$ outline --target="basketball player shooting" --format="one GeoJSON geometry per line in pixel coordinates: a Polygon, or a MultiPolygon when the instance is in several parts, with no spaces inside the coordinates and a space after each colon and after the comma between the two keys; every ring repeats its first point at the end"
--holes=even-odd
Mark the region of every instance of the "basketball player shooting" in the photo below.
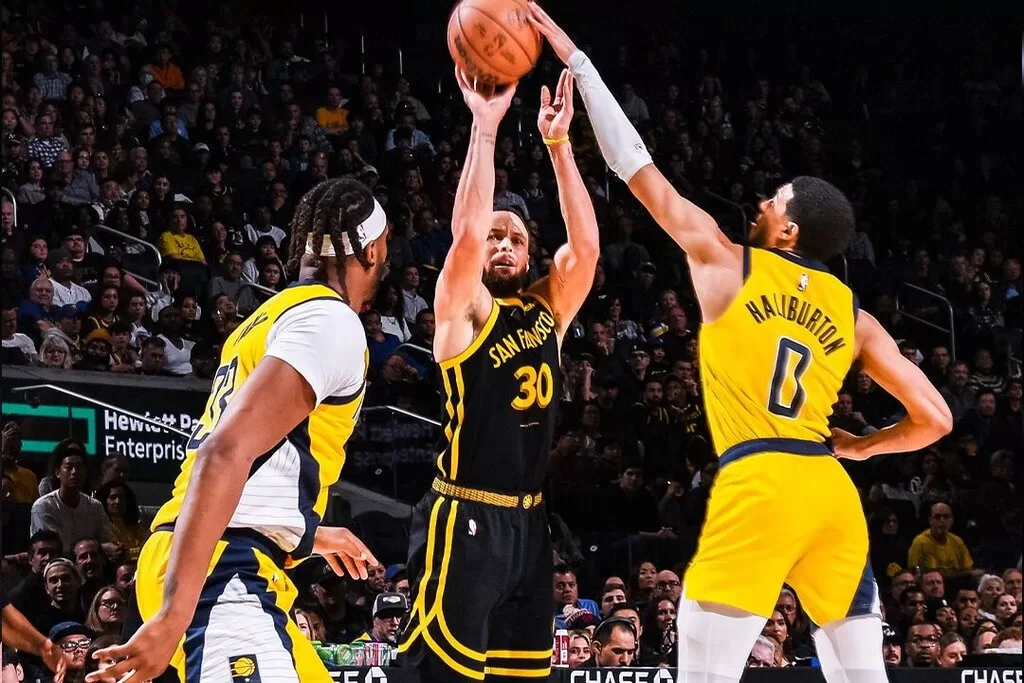
{"type": "Polygon", "coordinates": [[[347,178],[323,182],[304,196],[296,210],[288,269],[294,273],[302,269],[318,278],[289,288],[264,303],[226,339],[206,410],[187,444],[187,454],[170,500],[159,511],[140,557],[136,578],[136,602],[144,624],[126,644],[97,651],[95,659],[116,663],[86,678],[91,682],[142,683],[160,675],[171,662],[186,683],[227,683],[238,680],[329,683],[332,679],[312,646],[287,614],[298,592],[283,570],[313,553],[323,556],[335,572],[366,580],[368,565],[377,565],[369,550],[347,529],[318,526],[327,506],[328,488],[338,480],[345,458],[344,446],[353,431],[363,399],[368,358],[365,336],[356,311],[371,300],[386,269],[388,226],[384,211],[365,185],[347,178]]]}
{"type": "Polygon", "coordinates": [[[399,650],[418,666],[423,681],[507,680],[546,677],[550,671],[552,607],[551,545],[541,492],[559,401],[559,342],[591,289],[599,252],[597,223],[592,205],[573,159],[568,133],[573,113],[573,77],[565,70],[553,95],[543,88],[538,125],[554,167],[568,240],[556,253],[550,274],[524,289],[530,236],[521,216],[510,211],[493,211],[495,135],[514,93],[514,85],[491,98],[477,92],[460,71],[455,73],[473,120],[465,167],[456,195],[452,225],[453,243],[437,282],[435,301],[436,328],[434,350],[444,385],[444,447],[437,460],[438,476],[414,512],[408,569],[415,578],[413,611],[399,650]]]}
{"type": "Polygon", "coordinates": [[[857,491],[835,457],[861,460],[880,454],[913,451],[931,445],[951,430],[951,417],[945,402],[920,370],[900,354],[894,341],[872,316],[859,311],[854,293],[821,264],[844,249],[855,231],[852,206],[837,188],[818,178],[799,177],[781,187],[773,198],[762,203],[747,246],[732,244],[709,215],[679,195],[653,164],[645,145],[590,61],[536,3],[529,3],[534,24],[575,76],[605,160],[685,253],[702,314],[699,353],[708,420],[720,465],[697,551],[686,574],[679,614],[679,679],[684,683],[737,683],[749,652],[772,609],[784,581],[795,586],[811,619],[822,627],[814,635],[823,672],[829,683],[881,683],[887,680],[882,657],[882,631],[877,591],[868,560],[868,534],[857,491]],[[907,416],[895,425],[863,438],[828,428],[828,419],[842,384],[854,361],[904,406],[907,416]],[[767,518],[788,533],[781,544],[763,523],[767,518]]]}

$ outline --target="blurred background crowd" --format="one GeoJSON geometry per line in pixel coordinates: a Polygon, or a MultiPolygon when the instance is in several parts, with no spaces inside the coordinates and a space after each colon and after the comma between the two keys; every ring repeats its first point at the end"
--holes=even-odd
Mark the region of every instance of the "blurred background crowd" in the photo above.
{"type": "MultiPolygon", "coordinates": [[[[338,17],[309,7],[296,16],[233,2],[194,12],[169,0],[118,5],[97,0],[89,5],[16,3],[3,7],[2,176],[3,363],[80,372],[211,378],[222,341],[262,302],[296,278],[285,270],[294,205],[304,192],[326,178],[351,174],[371,186],[393,226],[389,277],[362,317],[372,359],[367,405],[390,405],[433,419],[441,410],[432,360],[433,285],[451,242],[449,224],[470,125],[436,35],[441,18],[376,19],[368,36],[352,30],[369,16],[363,7],[338,17]]],[[[848,192],[857,212],[858,234],[843,258],[830,264],[941,390],[955,417],[953,435],[921,452],[849,465],[872,530],[872,566],[885,598],[887,661],[914,666],[956,665],[965,653],[1021,645],[1020,457],[1024,449],[1021,368],[1021,264],[1024,102],[1012,61],[999,63],[1000,36],[985,33],[983,17],[945,18],[934,41],[895,34],[914,20],[908,13],[834,34],[843,17],[769,17],[744,7],[733,25],[714,13],[690,21],[667,10],[679,33],[658,28],[642,35],[597,19],[579,35],[671,182],[741,241],[759,203],[794,174],[821,175],[848,192]]],[[[571,664],[672,663],[675,604],[716,473],[700,392],[700,319],[683,256],[608,172],[582,113],[570,135],[600,223],[603,250],[592,293],[563,345],[560,422],[545,493],[556,543],[554,616],[572,635],[571,664]]],[[[3,429],[3,576],[15,605],[72,653],[118,638],[135,557],[147,532],[126,459],[111,453],[99,466],[76,441],[61,442],[48,464],[23,458],[17,421],[3,429]]],[[[534,125],[539,86],[556,82],[557,66],[547,54],[518,91],[497,145],[495,206],[522,210],[530,231],[531,277],[543,276],[564,237],[553,174],[534,125]]],[[[320,642],[393,641],[403,618],[381,594],[409,592],[400,552],[365,583],[346,582],[312,565],[299,572],[299,624],[320,642]]],[[[812,662],[811,626],[788,588],[751,656],[751,667],[812,662]]],[[[902,408],[863,372],[853,371],[834,409],[833,426],[861,434],[896,422],[902,408]]],[[[430,479],[426,468],[407,471],[402,487],[418,498],[430,479]]],[[[786,529],[765,528],[786,544],[786,529]]]]}

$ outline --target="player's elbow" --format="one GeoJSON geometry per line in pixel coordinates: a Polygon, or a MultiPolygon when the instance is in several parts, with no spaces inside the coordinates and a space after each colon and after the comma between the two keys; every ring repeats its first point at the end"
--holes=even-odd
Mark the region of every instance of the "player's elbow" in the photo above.
{"type": "Polygon", "coordinates": [[[951,412],[947,404],[939,396],[939,400],[927,401],[918,408],[915,421],[922,429],[927,430],[933,442],[939,440],[951,432],[953,427],[953,420],[951,412]]]}

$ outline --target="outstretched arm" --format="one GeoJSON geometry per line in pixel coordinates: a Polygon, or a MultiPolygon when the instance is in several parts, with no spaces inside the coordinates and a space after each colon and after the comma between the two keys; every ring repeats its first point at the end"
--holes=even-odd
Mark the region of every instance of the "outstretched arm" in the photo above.
{"type": "MultiPolygon", "coordinates": [[[[457,68],[456,77],[466,103],[473,115],[467,156],[454,202],[451,230],[453,241],[438,280],[435,297],[439,337],[447,343],[450,330],[445,329],[450,322],[476,318],[477,306],[483,288],[481,277],[485,259],[485,246],[492,215],[495,171],[494,160],[497,129],[510,103],[515,90],[514,85],[506,88],[501,94],[489,99],[478,93],[457,68]]],[[[470,342],[468,338],[465,344],[455,350],[456,355],[470,342]]],[[[441,348],[440,359],[448,354],[441,348]]],[[[459,347],[458,341],[453,340],[453,345],[459,347]]]]}
{"type": "Polygon", "coordinates": [[[4,604],[2,611],[2,635],[3,644],[14,649],[41,657],[49,669],[55,673],[54,682],[60,683],[64,678],[68,663],[60,648],[43,634],[39,633],[23,614],[12,605],[4,604]]]}
{"type": "Polygon", "coordinates": [[[681,197],[654,164],[645,144],[626,116],[588,57],[578,49],[565,32],[535,3],[531,2],[532,23],[547,39],[558,56],[570,69],[577,82],[603,156],[611,169],[625,182],[658,223],[695,263],[710,263],[726,260],[731,251],[731,244],[712,217],[691,202],[681,197]]]}
{"type": "Polygon", "coordinates": [[[551,157],[557,183],[562,214],[567,228],[567,243],[557,250],[549,276],[536,283],[531,289],[545,298],[553,308],[559,341],[585,300],[591,288],[600,252],[597,222],[592,202],[574,160],[567,132],[573,116],[573,78],[568,70],[563,70],[553,101],[547,86],[542,87],[538,126],[551,157]]]}
{"type": "Polygon", "coordinates": [[[856,326],[858,356],[866,373],[904,406],[907,415],[894,425],[859,438],[841,430],[833,430],[833,449],[838,457],[856,460],[865,460],[875,455],[913,451],[930,446],[952,430],[952,417],[949,409],[941,395],[916,365],[902,356],[894,340],[872,316],[861,311],[856,326]]]}

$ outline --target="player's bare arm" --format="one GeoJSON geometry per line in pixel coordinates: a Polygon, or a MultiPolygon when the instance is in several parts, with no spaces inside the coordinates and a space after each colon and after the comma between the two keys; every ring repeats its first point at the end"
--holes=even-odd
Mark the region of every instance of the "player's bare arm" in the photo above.
{"type": "Polygon", "coordinates": [[[567,69],[562,72],[553,98],[547,86],[542,87],[538,126],[552,160],[559,193],[559,201],[567,230],[567,243],[556,251],[550,274],[530,287],[552,305],[559,341],[563,338],[565,332],[590,292],[600,252],[598,227],[593,205],[574,160],[568,134],[573,115],[574,78],[567,69]]]}
{"type": "Polygon", "coordinates": [[[38,631],[19,610],[12,605],[8,604],[1,611],[3,644],[14,649],[39,656],[50,670],[55,674],[53,678],[54,683],[61,683],[64,679],[68,664],[68,658],[63,652],[60,647],[38,631]]]}
{"type": "Polygon", "coordinates": [[[478,92],[457,68],[456,77],[465,101],[473,116],[466,161],[454,202],[452,224],[453,243],[439,277],[435,292],[435,307],[436,325],[434,352],[436,360],[442,361],[455,357],[469,346],[486,320],[491,308],[491,298],[480,278],[485,264],[485,246],[491,223],[494,188],[494,155],[498,127],[510,104],[515,91],[515,85],[506,87],[500,94],[488,97],[478,92]]]}
{"type": "MultiPolygon", "coordinates": [[[[213,554],[239,502],[253,462],[262,454],[270,450],[312,412],[316,403],[313,389],[297,370],[279,358],[265,357],[228,405],[216,427],[199,449],[189,487],[176,523],[168,565],[161,611],[143,625],[127,644],[99,651],[93,656],[99,660],[113,659],[119,663],[87,677],[89,682],[146,681],[162,674],[193,617],[213,554]],[[271,402],[265,398],[268,391],[276,397],[271,402]],[[129,678],[121,678],[131,671],[136,673],[129,678]]],[[[345,565],[353,577],[366,579],[366,563],[376,563],[369,551],[353,536],[339,549],[338,540],[324,529],[326,536],[317,531],[313,552],[324,553],[337,572],[339,561],[332,554],[343,555],[345,565]],[[325,541],[333,544],[333,553],[325,549],[325,541]]]]}
{"type": "Polygon", "coordinates": [[[857,437],[841,430],[833,430],[833,449],[838,457],[856,460],[862,460],[881,454],[913,451],[930,446],[952,430],[952,417],[946,402],[920,369],[914,363],[902,356],[895,341],[871,315],[861,312],[858,317],[856,328],[857,353],[864,370],[870,377],[899,401],[905,408],[907,415],[895,425],[863,437],[857,437]]]}
{"type": "Polygon", "coordinates": [[[610,168],[624,181],[657,222],[687,254],[695,288],[706,320],[712,320],[722,313],[742,283],[742,248],[730,242],[712,217],[697,206],[682,197],[655,166],[645,144],[586,55],[578,49],[566,33],[535,3],[529,3],[532,23],[548,40],[556,54],[570,69],[577,82],[602,153],[610,168]]]}

